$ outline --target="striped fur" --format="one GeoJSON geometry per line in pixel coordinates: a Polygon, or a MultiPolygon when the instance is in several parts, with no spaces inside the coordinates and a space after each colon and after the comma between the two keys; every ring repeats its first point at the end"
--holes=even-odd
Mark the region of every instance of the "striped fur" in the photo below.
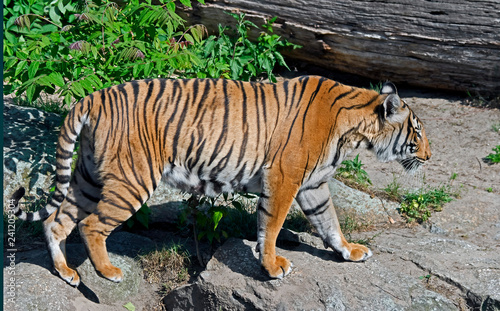
{"type": "Polygon", "coordinates": [[[382,93],[348,86],[321,77],[305,76],[277,83],[251,83],[223,80],[147,80],[130,82],[93,93],[77,103],[66,118],[58,141],[56,191],[46,209],[33,214],[18,212],[20,219],[36,220],[49,215],[45,223],[45,234],[54,265],[60,276],[72,285],[79,285],[78,273],[66,266],[64,240],[77,224],[94,266],[102,276],[117,282],[122,280],[121,270],[110,264],[104,241],[112,231],[136,212],[151,195],[161,180],[172,186],[189,192],[213,195],[221,192],[248,191],[261,193],[258,203],[258,246],[261,264],[271,277],[280,278],[291,272],[291,262],[275,253],[275,242],[294,197],[326,244],[348,260],[361,261],[371,256],[370,250],[364,246],[347,242],[341,232],[326,182],[334,173],[336,168],[350,151],[361,146],[371,147],[382,161],[399,160],[406,169],[413,170],[430,157],[429,147],[422,124],[406,104],[402,102],[392,84],[383,85],[382,93]],[[71,178],[71,158],[78,135],[81,145],[75,171],[71,178]]]}

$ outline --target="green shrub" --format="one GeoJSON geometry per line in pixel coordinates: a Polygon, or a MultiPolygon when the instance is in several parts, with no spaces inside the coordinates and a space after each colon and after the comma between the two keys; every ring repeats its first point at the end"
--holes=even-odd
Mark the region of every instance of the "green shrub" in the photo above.
{"type": "MultiPolygon", "coordinates": [[[[25,92],[28,102],[36,100],[42,91],[47,94],[57,94],[68,105],[96,90],[136,79],[164,77],[175,77],[190,78],[194,77],[227,78],[248,80],[266,74],[271,81],[275,80],[272,70],[276,64],[286,65],[278,49],[287,46],[298,47],[281,40],[279,36],[272,34],[272,20],[263,26],[267,32],[262,32],[255,44],[247,36],[248,27],[258,27],[244,18],[244,14],[234,16],[237,20],[236,37],[232,38],[225,33],[226,28],[221,26],[218,37],[214,36],[203,39],[207,31],[203,25],[183,26],[183,21],[175,12],[175,3],[171,0],[159,0],[152,4],[152,0],[142,1],[138,0],[126,1],[122,7],[109,0],[87,1],[79,7],[75,2],[64,0],[49,1],[43,0],[25,0],[17,2],[4,0],[4,67],[5,95],[15,92],[18,97],[25,92]]],[[[183,5],[190,5],[190,0],[182,0],[183,5]]]]}
{"type": "Polygon", "coordinates": [[[497,145],[496,147],[492,149],[495,152],[490,154],[486,156],[487,161],[488,161],[491,163],[500,163],[500,145],[497,145]]]}

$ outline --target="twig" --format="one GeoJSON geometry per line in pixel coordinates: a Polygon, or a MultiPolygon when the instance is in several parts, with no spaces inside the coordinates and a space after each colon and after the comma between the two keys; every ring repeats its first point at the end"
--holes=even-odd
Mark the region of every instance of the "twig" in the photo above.
{"type": "Polygon", "coordinates": [[[478,161],[480,168],[480,172],[482,169],[482,165],[480,160],[477,156],[476,159],[478,161]]]}

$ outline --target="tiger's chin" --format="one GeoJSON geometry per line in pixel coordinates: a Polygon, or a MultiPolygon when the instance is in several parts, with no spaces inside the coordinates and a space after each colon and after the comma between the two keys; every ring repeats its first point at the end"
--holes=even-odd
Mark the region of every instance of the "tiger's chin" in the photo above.
{"type": "Polygon", "coordinates": [[[423,165],[424,163],[425,162],[417,157],[409,157],[411,158],[402,159],[398,159],[397,162],[400,163],[403,167],[406,173],[413,174],[419,170],[423,165]]]}

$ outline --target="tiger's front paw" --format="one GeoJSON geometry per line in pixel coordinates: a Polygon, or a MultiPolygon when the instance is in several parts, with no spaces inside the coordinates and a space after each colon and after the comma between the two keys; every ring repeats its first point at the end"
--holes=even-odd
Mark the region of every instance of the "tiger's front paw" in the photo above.
{"type": "Polygon", "coordinates": [[[344,256],[345,259],[351,261],[356,261],[354,262],[360,261],[364,261],[373,255],[370,249],[363,245],[353,243],[349,243],[350,252],[348,257],[344,256]]]}
{"type": "Polygon", "coordinates": [[[77,271],[74,270],[68,267],[59,267],[59,269],[55,268],[61,278],[66,281],[66,282],[72,286],[77,287],[80,283],[80,278],[77,272],[77,271]]]}
{"type": "Polygon", "coordinates": [[[264,259],[262,262],[262,266],[267,272],[271,278],[274,278],[281,279],[287,275],[292,271],[293,264],[288,260],[285,258],[281,256],[275,256],[275,258],[269,258],[268,260],[264,259]]]}

